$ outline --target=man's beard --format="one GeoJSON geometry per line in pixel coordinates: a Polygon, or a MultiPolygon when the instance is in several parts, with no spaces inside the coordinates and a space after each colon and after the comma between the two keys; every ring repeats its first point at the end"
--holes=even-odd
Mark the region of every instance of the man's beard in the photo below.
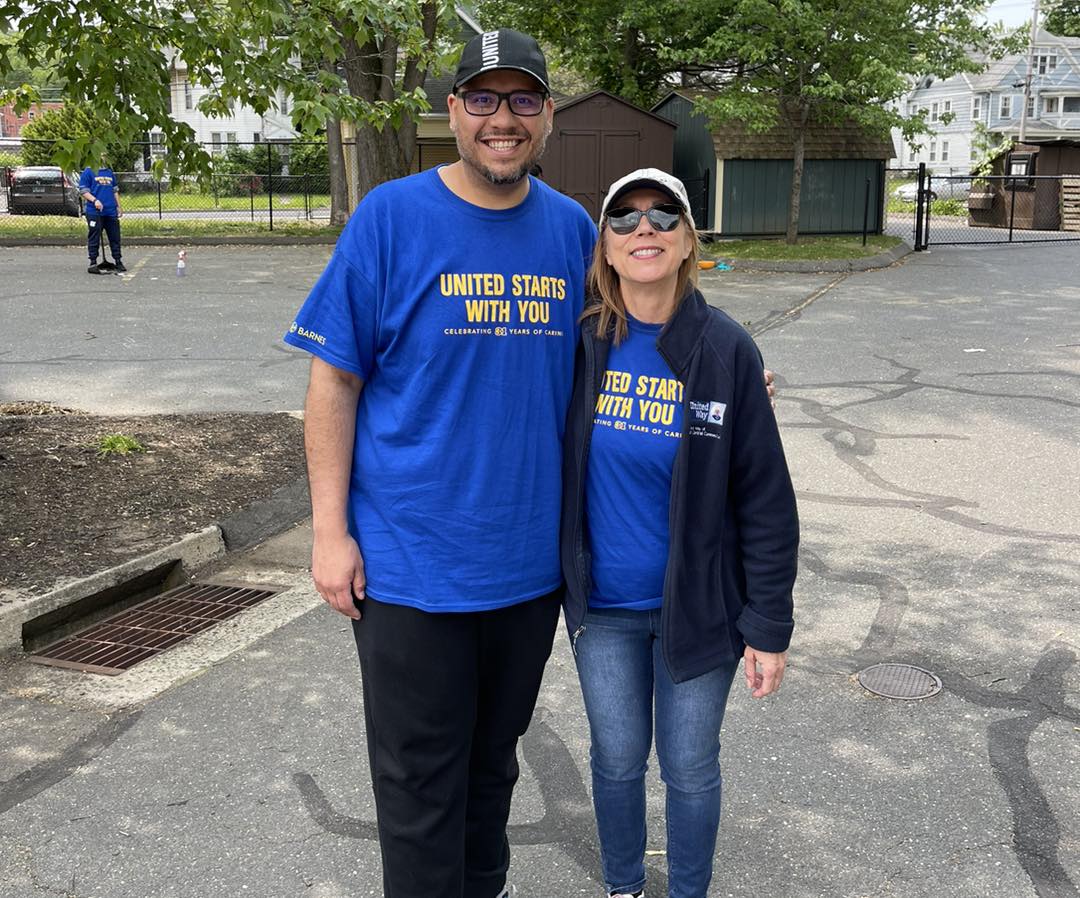
{"type": "MultiPolygon", "coordinates": [[[[517,184],[525,177],[543,154],[546,146],[546,142],[550,133],[551,128],[545,127],[541,135],[532,141],[532,151],[518,167],[507,173],[499,173],[480,162],[473,152],[472,144],[463,147],[463,142],[459,137],[457,144],[459,156],[466,164],[490,183],[497,186],[505,186],[517,184]]],[[[518,132],[504,135],[485,135],[488,136],[522,137],[518,132]]]]}

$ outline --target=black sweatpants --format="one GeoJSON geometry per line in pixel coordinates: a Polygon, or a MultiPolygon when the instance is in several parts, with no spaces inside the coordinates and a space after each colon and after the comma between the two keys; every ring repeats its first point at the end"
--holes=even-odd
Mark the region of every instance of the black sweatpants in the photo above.
{"type": "Polygon", "coordinates": [[[495,898],[504,887],[510,858],[506,828],[518,767],[515,748],[531,719],[559,614],[561,594],[556,593],[494,611],[436,614],[366,598],[361,604],[362,620],[352,622],[361,662],[365,718],[383,866],[385,898],[495,898]]]}
{"type": "Polygon", "coordinates": [[[119,219],[115,216],[102,216],[87,216],[88,234],[88,254],[91,264],[95,264],[98,258],[102,229],[106,233],[113,262],[121,262],[121,243],[119,219]]]}

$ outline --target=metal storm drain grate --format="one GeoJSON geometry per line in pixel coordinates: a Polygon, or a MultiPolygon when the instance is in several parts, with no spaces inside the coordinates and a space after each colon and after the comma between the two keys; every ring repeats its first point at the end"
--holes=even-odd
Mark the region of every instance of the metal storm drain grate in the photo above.
{"type": "Polygon", "coordinates": [[[263,586],[251,587],[209,583],[183,585],[140,603],[51,645],[28,657],[32,662],[101,674],[116,675],[198,633],[203,631],[280,592],[280,588],[263,586]]]}
{"type": "Polygon", "coordinates": [[[923,669],[908,664],[894,663],[878,663],[858,673],[857,678],[864,689],[876,695],[889,698],[907,700],[917,700],[931,697],[939,693],[942,688],[941,680],[935,675],[923,669]]]}

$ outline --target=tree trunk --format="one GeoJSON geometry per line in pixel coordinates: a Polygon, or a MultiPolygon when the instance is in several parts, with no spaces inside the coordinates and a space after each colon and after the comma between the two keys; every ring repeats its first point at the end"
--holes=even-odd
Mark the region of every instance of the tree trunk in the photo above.
{"type": "Polygon", "coordinates": [[[804,128],[798,128],[795,133],[793,145],[793,165],[789,203],[789,213],[786,234],[786,243],[790,245],[796,244],[797,240],[801,198],[801,184],[804,166],[805,132],[804,128]]]}
{"type": "Polygon", "coordinates": [[[387,181],[405,176],[408,172],[397,139],[396,132],[390,127],[385,127],[381,132],[371,127],[359,126],[356,132],[356,147],[358,163],[357,200],[362,198],[372,188],[387,181]]]}
{"type": "Polygon", "coordinates": [[[344,225],[349,218],[350,210],[343,148],[339,119],[331,117],[327,122],[327,143],[329,170],[331,208],[330,225],[344,225]]]}
{"type": "Polygon", "coordinates": [[[785,238],[787,244],[792,245],[796,244],[797,240],[801,200],[801,184],[804,170],[805,136],[811,109],[809,105],[796,101],[788,103],[781,99],[781,118],[787,124],[792,141],[793,153],[793,164],[787,228],[785,238]]]}

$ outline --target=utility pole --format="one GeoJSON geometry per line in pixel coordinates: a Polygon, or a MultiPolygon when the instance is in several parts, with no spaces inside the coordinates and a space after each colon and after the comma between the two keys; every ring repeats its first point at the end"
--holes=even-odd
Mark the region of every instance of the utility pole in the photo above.
{"type": "Polygon", "coordinates": [[[1028,106],[1032,93],[1032,83],[1034,71],[1034,64],[1035,46],[1037,41],[1039,14],[1039,0],[1033,0],[1033,12],[1029,45],[1026,77],[1024,84],[1024,91],[1019,134],[1019,144],[1025,143],[1028,114],[1028,106]]]}

